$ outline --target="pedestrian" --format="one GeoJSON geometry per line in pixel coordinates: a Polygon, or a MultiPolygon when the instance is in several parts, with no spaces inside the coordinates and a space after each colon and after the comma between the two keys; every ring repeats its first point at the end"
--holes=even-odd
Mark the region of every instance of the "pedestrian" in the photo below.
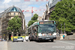
{"type": "Polygon", "coordinates": [[[24,37],[24,42],[26,42],[26,39],[24,37]]]}
{"type": "Polygon", "coordinates": [[[63,33],[63,39],[65,39],[65,35],[63,33]]]}
{"type": "Polygon", "coordinates": [[[29,36],[26,36],[25,39],[25,41],[29,41],[29,36]]]}

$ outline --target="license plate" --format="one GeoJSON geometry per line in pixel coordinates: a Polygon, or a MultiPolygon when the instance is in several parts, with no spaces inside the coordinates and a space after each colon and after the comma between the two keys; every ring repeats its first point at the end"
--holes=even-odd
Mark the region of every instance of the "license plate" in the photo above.
{"type": "Polygon", "coordinates": [[[45,39],[49,39],[51,38],[47,38],[45,39]]]}

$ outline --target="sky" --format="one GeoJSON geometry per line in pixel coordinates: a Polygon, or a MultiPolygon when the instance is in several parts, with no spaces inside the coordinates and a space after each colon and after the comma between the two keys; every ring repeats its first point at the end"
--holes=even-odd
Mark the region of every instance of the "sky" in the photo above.
{"type": "Polygon", "coordinates": [[[31,19],[32,15],[31,10],[32,10],[32,6],[33,8],[34,13],[33,14],[37,13],[39,16],[42,16],[44,11],[47,10],[46,9],[46,3],[47,5],[48,1],[44,0],[43,1],[39,0],[37,3],[36,0],[25,1],[23,0],[0,0],[0,13],[7,9],[8,8],[14,5],[15,6],[21,9],[22,10],[24,10],[24,12],[23,12],[25,16],[25,20],[26,24],[26,26],[31,19]],[[29,12],[26,12],[26,10],[29,10],[29,12]],[[41,11],[38,10],[41,9],[41,11]],[[35,11],[36,10],[38,11],[35,11]],[[44,10],[44,9],[45,9],[45,10],[44,10]]]}

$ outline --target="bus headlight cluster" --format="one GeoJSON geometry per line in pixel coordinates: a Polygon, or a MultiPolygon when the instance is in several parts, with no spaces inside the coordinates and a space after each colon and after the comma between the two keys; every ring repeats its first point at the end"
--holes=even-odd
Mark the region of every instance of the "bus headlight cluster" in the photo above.
{"type": "Polygon", "coordinates": [[[38,33],[38,36],[42,36],[42,34],[40,33],[38,33]]]}
{"type": "Polygon", "coordinates": [[[38,33],[38,36],[45,36],[47,34],[44,34],[38,33]]]}
{"type": "Polygon", "coordinates": [[[53,33],[53,36],[56,36],[56,33],[53,33]]]}
{"type": "Polygon", "coordinates": [[[42,36],[45,36],[47,34],[42,34],[42,36]]]}

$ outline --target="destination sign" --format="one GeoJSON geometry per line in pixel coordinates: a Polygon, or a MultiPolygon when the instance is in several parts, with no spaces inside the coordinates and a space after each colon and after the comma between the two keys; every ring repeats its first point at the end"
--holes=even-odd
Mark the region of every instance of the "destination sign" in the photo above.
{"type": "Polygon", "coordinates": [[[54,21],[40,21],[39,24],[54,24],[54,21]]]}

